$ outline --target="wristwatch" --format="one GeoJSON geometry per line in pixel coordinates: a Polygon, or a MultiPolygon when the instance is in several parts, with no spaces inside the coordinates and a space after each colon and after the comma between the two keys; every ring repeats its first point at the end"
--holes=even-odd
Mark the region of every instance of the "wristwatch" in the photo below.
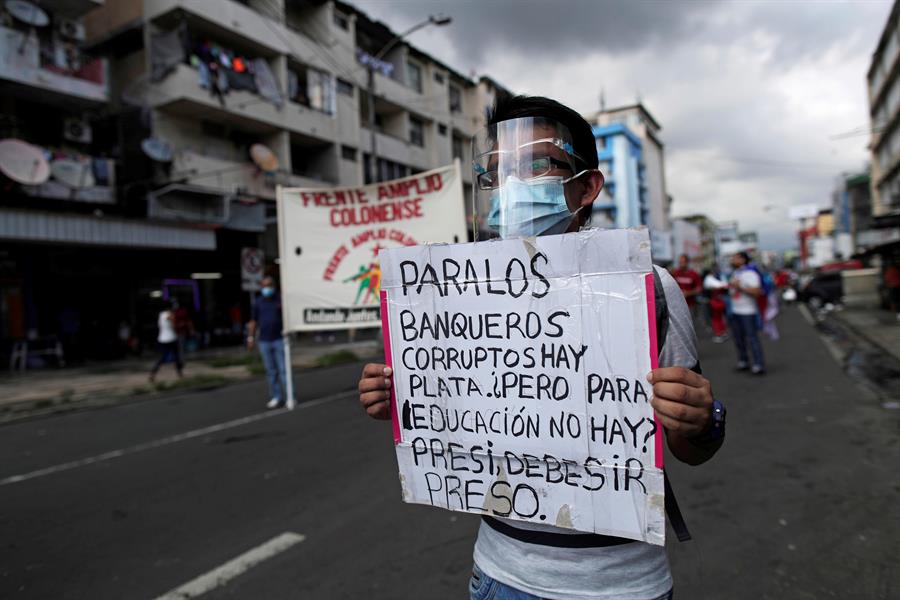
{"type": "Polygon", "coordinates": [[[709,425],[705,431],[699,435],[690,439],[691,442],[697,445],[704,446],[710,445],[720,441],[725,438],[726,410],[724,404],[718,400],[713,399],[711,419],[709,425]]]}

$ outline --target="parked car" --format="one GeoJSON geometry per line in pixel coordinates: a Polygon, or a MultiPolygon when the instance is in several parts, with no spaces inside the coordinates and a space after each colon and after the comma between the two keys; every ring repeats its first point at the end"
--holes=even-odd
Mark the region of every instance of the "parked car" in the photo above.
{"type": "Polygon", "coordinates": [[[829,303],[834,304],[839,304],[843,296],[843,290],[842,275],[841,271],[829,271],[825,272],[820,272],[816,274],[800,288],[798,295],[800,301],[808,304],[811,308],[819,309],[829,303]]]}

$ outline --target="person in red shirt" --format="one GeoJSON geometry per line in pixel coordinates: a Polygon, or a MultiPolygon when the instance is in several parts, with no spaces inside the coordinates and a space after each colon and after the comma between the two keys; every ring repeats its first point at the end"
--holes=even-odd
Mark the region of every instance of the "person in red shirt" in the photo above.
{"type": "Polygon", "coordinates": [[[689,257],[685,254],[681,254],[678,260],[678,268],[672,271],[672,276],[678,284],[685,298],[693,316],[695,316],[697,301],[697,297],[702,291],[702,281],[700,275],[689,266],[689,257]]]}

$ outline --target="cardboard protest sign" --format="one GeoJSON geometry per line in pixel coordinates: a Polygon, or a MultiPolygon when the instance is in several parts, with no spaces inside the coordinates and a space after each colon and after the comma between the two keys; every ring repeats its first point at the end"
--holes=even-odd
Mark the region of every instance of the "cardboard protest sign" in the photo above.
{"type": "Polygon", "coordinates": [[[652,388],[645,378],[656,362],[654,287],[647,230],[593,230],[562,235],[453,245],[430,245],[392,249],[382,253],[383,280],[381,300],[387,362],[394,368],[392,403],[394,435],[404,501],[663,544],[665,531],[662,462],[662,427],[658,427],[650,403],[652,388]]]}
{"type": "Polygon", "coordinates": [[[467,239],[464,203],[459,163],[451,165],[397,180],[352,188],[279,188],[277,196],[280,256],[280,268],[284,326],[287,331],[322,330],[380,326],[379,299],[382,274],[378,253],[387,248],[437,242],[456,242],[467,239]]]}

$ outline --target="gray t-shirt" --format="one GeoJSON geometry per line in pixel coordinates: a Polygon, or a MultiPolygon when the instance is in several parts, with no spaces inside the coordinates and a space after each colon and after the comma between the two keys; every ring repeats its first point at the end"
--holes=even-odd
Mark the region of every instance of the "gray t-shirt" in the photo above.
{"type": "MultiPolygon", "coordinates": [[[[673,587],[665,547],[639,542],[596,548],[563,548],[527,543],[508,537],[482,522],[474,550],[474,561],[483,572],[492,578],[539,597],[563,600],[578,599],[652,600],[668,592],[673,587]]],[[[678,285],[666,270],[657,268],[664,290],[669,313],[669,328],[659,361],[660,366],[675,366],[694,367],[698,361],[695,334],[689,309],[678,285]]],[[[571,530],[507,519],[499,519],[515,528],[566,534],[578,533],[571,530]]]]}

